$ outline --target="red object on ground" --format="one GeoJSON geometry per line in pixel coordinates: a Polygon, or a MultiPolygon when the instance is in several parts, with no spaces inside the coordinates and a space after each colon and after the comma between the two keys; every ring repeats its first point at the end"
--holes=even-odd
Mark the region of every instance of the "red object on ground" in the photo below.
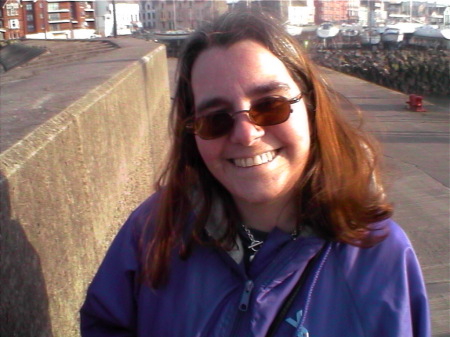
{"type": "Polygon", "coordinates": [[[412,94],[410,95],[409,96],[409,101],[405,102],[408,104],[407,107],[409,110],[417,112],[424,112],[427,110],[423,108],[423,102],[422,104],[423,97],[418,95],[412,94]]]}

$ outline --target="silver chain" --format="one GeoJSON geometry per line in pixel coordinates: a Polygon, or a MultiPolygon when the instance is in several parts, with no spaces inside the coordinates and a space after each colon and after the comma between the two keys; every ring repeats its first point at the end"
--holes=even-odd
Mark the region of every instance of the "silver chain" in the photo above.
{"type": "MultiPolygon", "coordinates": [[[[249,260],[252,261],[260,248],[264,241],[256,240],[253,234],[248,227],[243,224],[241,224],[242,227],[250,240],[250,244],[247,248],[252,250],[254,253],[250,256],[249,260]]],[[[291,234],[292,240],[296,240],[298,236],[298,229],[296,228],[291,234]]]]}
{"type": "Polygon", "coordinates": [[[256,240],[250,230],[243,224],[242,223],[242,227],[246,233],[251,242],[249,246],[246,248],[250,249],[256,253],[259,249],[261,245],[262,245],[264,241],[256,240]]]}

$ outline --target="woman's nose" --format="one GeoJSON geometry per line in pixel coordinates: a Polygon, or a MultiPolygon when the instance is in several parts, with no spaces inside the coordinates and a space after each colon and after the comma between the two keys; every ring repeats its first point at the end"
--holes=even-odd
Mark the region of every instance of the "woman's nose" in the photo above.
{"type": "Polygon", "coordinates": [[[263,136],[265,132],[263,127],[257,125],[252,122],[247,112],[242,112],[234,116],[235,121],[230,137],[231,142],[240,144],[246,146],[252,145],[259,139],[263,136]]]}

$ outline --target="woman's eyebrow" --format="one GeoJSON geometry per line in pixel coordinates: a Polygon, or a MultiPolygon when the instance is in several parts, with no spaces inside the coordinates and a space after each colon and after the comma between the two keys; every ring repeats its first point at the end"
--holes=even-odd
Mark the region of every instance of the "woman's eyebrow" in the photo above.
{"type": "Polygon", "coordinates": [[[229,104],[229,103],[225,98],[219,97],[215,97],[201,101],[196,107],[196,111],[200,112],[209,108],[215,107],[221,105],[229,104]]]}
{"type": "Polygon", "coordinates": [[[273,81],[259,85],[256,86],[250,90],[249,89],[248,95],[251,96],[259,95],[269,93],[271,93],[275,91],[287,91],[291,89],[291,88],[287,83],[276,81],[273,81]]]}
{"type": "MultiPolygon", "coordinates": [[[[285,83],[277,81],[273,81],[261,84],[254,87],[249,90],[247,94],[250,97],[259,95],[272,93],[275,91],[286,91],[290,90],[290,86],[285,83]]],[[[213,97],[200,102],[196,107],[196,111],[200,112],[207,109],[221,105],[231,104],[228,100],[222,97],[213,97]]]]}

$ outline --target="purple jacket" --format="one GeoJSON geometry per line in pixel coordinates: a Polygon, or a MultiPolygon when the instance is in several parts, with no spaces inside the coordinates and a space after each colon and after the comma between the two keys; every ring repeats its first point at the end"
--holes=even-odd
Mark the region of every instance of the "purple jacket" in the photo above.
{"type": "Polygon", "coordinates": [[[280,324],[272,336],[295,337],[309,336],[314,337],[431,337],[428,303],[423,280],[418,262],[410,242],[400,227],[390,219],[377,225],[386,227],[389,231],[388,237],[376,246],[364,249],[341,243],[330,243],[313,236],[303,237],[293,240],[290,235],[276,229],[271,232],[247,271],[239,261],[239,254],[226,252],[217,248],[197,246],[187,260],[181,260],[173,253],[168,283],[157,291],[139,283],[140,258],[138,250],[141,228],[156,198],[149,198],[131,215],[113,242],[88,291],[86,300],[81,310],[81,333],[83,337],[105,336],[177,337],[266,336],[270,325],[301,276],[312,257],[318,254],[302,286],[285,314],[281,314],[280,324]]]}

